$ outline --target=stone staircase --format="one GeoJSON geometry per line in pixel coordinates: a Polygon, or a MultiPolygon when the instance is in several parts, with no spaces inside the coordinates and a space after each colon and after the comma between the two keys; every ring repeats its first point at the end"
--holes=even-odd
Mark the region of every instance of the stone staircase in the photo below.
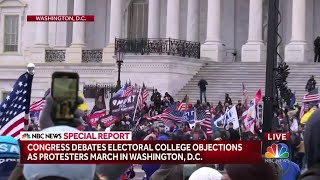
{"type": "MultiPolygon", "coordinates": [[[[207,92],[207,101],[216,105],[219,101],[224,101],[225,93],[229,93],[234,103],[242,99],[242,82],[244,82],[248,91],[249,99],[253,98],[257,90],[261,88],[263,96],[264,94],[266,71],[266,63],[232,62],[210,62],[200,69],[200,71],[176,94],[176,99],[181,100],[187,93],[190,97],[189,101],[194,104],[199,98],[199,89],[197,85],[199,80],[203,78],[208,81],[207,92]]],[[[288,63],[290,67],[290,74],[288,80],[288,85],[291,90],[296,92],[297,101],[301,103],[305,91],[304,91],[306,83],[310,76],[311,75],[315,75],[316,82],[320,83],[320,63],[288,63]]]]}

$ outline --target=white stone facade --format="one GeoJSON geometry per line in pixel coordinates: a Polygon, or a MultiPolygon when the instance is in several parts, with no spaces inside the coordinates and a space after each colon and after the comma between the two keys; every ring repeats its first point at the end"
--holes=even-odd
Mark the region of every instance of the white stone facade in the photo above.
{"type": "MultiPolygon", "coordinates": [[[[41,97],[50,84],[51,73],[56,70],[66,70],[79,72],[82,84],[91,84],[95,83],[108,84],[116,84],[117,71],[113,54],[115,38],[172,38],[191,41],[197,41],[201,43],[201,59],[160,55],[126,55],[121,76],[122,82],[130,79],[134,83],[140,83],[144,82],[150,87],[158,87],[163,92],[167,91],[172,94],[176,94],[200,68],[207,61],[235,61],[254,62],[266,60],[266,41],[268,0],[0,0],[0,31],[5,33],[0,33],[0,91],[7,92],[15,79],[24,71],[26,63],[31,62],[36,63],[36,72],[33,89],[33,97],[41,97]],[[95,15],[95,22],[26,22],[26,15],[74,15],[95,15]],[[81,62],[82,50],[103,49],[102,62],[96,63],[85,63],[81,62]],[[57,49],[66,51],[64,62],[45,62],[45,49],[57,49]],[[5,29],[15,24],[17,28],[5,29]],[[6,37],[6,32],[10,34],[11,40],[6,37]],[[15,16],[10,19],[6,16],[15,16]],[[11,48],[15,50],[6,51],[11,48]]],[[[320,33],[320,12],[317,7],[320,7],[320,0],[280,0],[280,7],[282,22],[279,29],[282,40],[280,51],[286,61],[291,62],[311,62],[313,55],[313,41],[320,33]]]]}

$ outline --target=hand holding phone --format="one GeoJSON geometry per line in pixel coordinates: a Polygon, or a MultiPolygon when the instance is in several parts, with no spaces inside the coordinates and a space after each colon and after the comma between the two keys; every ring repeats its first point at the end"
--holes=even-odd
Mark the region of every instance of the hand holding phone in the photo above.
{"type": "Polygon", "coordinates": [[[52,80],[51,95],[53,100],[51,116],[54,123],[58,125],[67,125],[72,124],[74,117],[75,110],[77,109],[78,105],[78,101],[79,81],[79,77],[77,73],[63,72],[55,72],[52,76],[52,80]]]}

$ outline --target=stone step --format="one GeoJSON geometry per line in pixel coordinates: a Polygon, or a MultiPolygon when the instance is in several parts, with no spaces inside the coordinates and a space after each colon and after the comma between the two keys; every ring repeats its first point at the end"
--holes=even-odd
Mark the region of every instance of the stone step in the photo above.
{"type": "MultiPolygon", "coordinates": [[[[254,96],[255,93],[260,87],[264,95],[265,82],[266,76],[265,74],[266,70],[266,63],[261,63],[237,62],[233,63],[227,62],[211,62],[201,68],[199,72],[177,93],[176,98],[180,100],[184,98],[185,94],[189,95],[190,102],[199,99],[199,89],[197,84],[200,79],[204,79],[208,82],[207,91],[207,99],[215,101],[220,101],[224,100],[224,94],[229,93],[232,99],[237,100],[242,98],[242,82],[244,82],[248,92],[249,98],[254,96]]],[[[289,63],[290,74],[287,80],[288,82],[287,86],[293,91],[296,91],[296,96],[299,102],[301,101],[305,92],[305,85],[311,74],[315,76],[316,81],[320,82],[320,75],[319,71],[320,67],[320,63],[289,63]]]]}

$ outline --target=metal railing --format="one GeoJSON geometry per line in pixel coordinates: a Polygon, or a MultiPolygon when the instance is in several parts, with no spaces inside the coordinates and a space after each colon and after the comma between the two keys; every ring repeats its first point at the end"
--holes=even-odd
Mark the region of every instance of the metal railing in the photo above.
{"type": "Polygon", "coordinates": [[[45,62],[61,62],[65,61],[66,54],[66,50],[45,50],[45,62]]]}
{"type": "Polygon", "coordinates": [[[194,42],[182,40],[168,38],[162,39],[120,39],[116,38],[115,41],[115,53],[120,52],[138,54],[144,55],[155,54],[164,54],[183,57],[195,58],[200,59],[200,42],[194,42]]]}
{"type": "Polygon", "coordinates": [[[95,50],[82,50],[82,62],[89,63],[93,62],[94,63],[98,63],[102,62],[102,60],[103,50],[101,49],[97,49],[95,50]]]}

